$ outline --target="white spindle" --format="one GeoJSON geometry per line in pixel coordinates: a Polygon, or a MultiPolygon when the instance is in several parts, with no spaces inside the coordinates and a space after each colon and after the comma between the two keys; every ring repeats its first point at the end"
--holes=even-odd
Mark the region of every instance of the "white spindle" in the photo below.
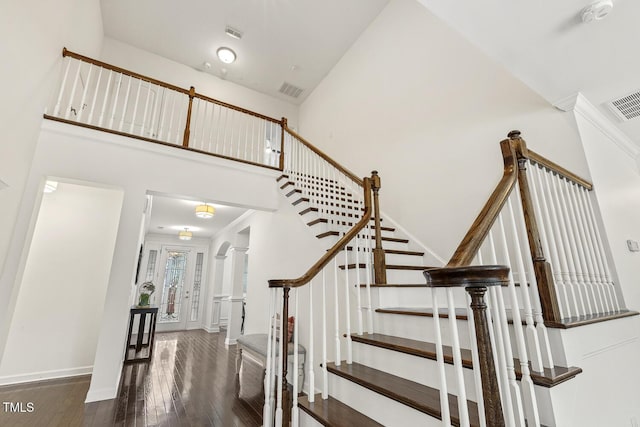
{"type": "Polygon", "coordinates": [[[56,103],[54,107],[53,114],[54,116],[58,116],[60,112],[61,105],[63,96],[66,86],[69,72],[71,64],[71,59],[65,57],[64,59],[66,63],[65,71],[62,80],[56,103]]]}
{"type": "MultiPolygon", "coordinates": [[[[334,330],[335,352],[335,365],[340,367],[341,361],[341,347],[340,336],[339,313],[339,302],[338,279],[338,257],[334,257],[334,262],[334,310],[334,330]]],[[[345,271],[348,271],[348,265],[345,265],[345,271]]]]}
{"type": "Polygon", "coordinates": [[[440,379],[440,385],[439,389],[441,410],[443,426],[447,427],[451,426],[450,412],[448,396],[447,381],[445,362],[443,352],[443,344],[441,332],[437,288],[433,287],[431,289],[433,312],[433,319],[436,344],[436,357],[440,379]]]}
{"type": "Polygon", "coordinates": [[[327,309],[326,300],[326,279],[325,268],[322,271],[322,370],[323,380],[322,399],[325,400],[328,398],[328,391],[327,350],[327,324],[326,313],[327,309]]]}
{"type": "MultiPolygon", "coordinates": [[[[125,93],[125,95],[122,114],[120,122],[118,128],[119,131],[122,131],[123,129],[124,122],[126,113],[128,109],[128,105],[131,87],[131,83],[133,79],[130,76],[128,79],[127,89],[125,93]]],[[[133,119],[132,122],[133,124],[133,119]]]]}
{"type": "Polygon", "coordinates": [[[371,226],[369,220],[366,227],[365,237],[366,245],[366,255],[365,259],[366,269],[366,278],[367,306],[368,326],[368,330],[369,334],[372,334],[374,330],[373,321],[372,298],[371,293],[371,280],[372,262],[371,237],[370,239],[371,231],[371,226]]]}
{"type": "MultiPolygon", "coordinates": [[[[357,309],[358,335],[363,335],[363,316],[362,312],[361,281],[360,269],[356,269],[356,287],[357,309]]],[[[354,246],[356,264],[359,265],[360,263],[360,245],[359,232],[355,238],[355,248],[354,246]]]]}
{"type": "Polygon", "coordinates": [[[313,310],[314,306],[313,299],[313,295],[314,287],[311,281],[309,285],[309,340],[306,364],[308,369],[307,373],[308,383],[308,398],[309,402],[313,403],[315,399],[315,386],[314,363],[314,344],[315,340],[314,327],[314,314],[313,310]]]}
{"type": "MultiPolygon", "coordinates": [[[[147,83],[147,94],[145,102],[141,124],[140,135],[144,137],[144,133],[148,114],[149,103],[151,96],[151,83],[147,83]]],[[[148,127],[151,128],[151,126],[148,127]]]]}
{"type": "Polygon", "coordinates": [[[129,133],[132,134],[134,133],[135,120],[136,120],[139,101],[142,85],[143,81],[136,79],[137,83],[136,98],[135,96],[134,106],[129,133]]]}
{"type": "MultiPolygon", "coordinates": [[[[345,315],[346,337],[346,343],[347,353],[346,364],[352,364],[353,359],[352,354],[351,324],[350,288],[349,281],[348,269],[345,267],[345,315]]],[[[349,265],[348,264],[348,252],[346,246],[343,251],[345,256],[345,264],[349,265]]],[[[359,271],[359,266],[356,262],[356,271],[359,271]]],[[[352,250],[357,250],[357,248],[353,248],[352,250]]]]}
{"type": "Polygon", "coordinates": [[[283,350],[282,350],[284,339],[284,331],[288,326],[287,319],[284,318],[283,313],[283,306],[281,305],[277,313],[280,313],[279,320],[280,322],[279,337],[277,353],[279,356],[277,359],[277,393],[276,400],[277,398],[275,417],[275,426],[282,426],[283,408],[283,365],[282,361],[284,358],[283,350]]]}
{"type": "Polygon", "coordinates": [[[154,98],[153,106],[151,114],[151,122],[149,127],[148,136],[154,139],[160,139],[158,130],[159,126],[159,113],[158,111],[162,104],[161,94],[164,88],[160,86],[157,86],[157,92],[154,98]]]}
{"type": "MultiPolygon", "coordinates": [[[[172,92],[172,101],[171,103],[169,123],[167,133],[167,141],[171,140],[174,119],[174,115],[176,110],[176,99],[179,95],[176,93],[172,92]]],[[[179,131],[175,131],[177,132],[175,133],[179,135],[179,131]]],[[[177,139],[175,142],[177,143],[177,139]]]]}
{"type": "Polygon", "coordinates": [[[453,292],[453,288],[446,288],[448,308],[448,316],[451,340],[452,340],[453,359],[456,376],[457,391],[458,413],[460,420],[460,426],[465,427],[470,425],[466,395],[466,390],[462,363],[461,350],[458,332],[456,310],[453,292]]]}
{"type": "MultiPolygon", "coordinates": [[[[103,69],[102,67],[99,67],[99,71],[96,83],[96,86],[93,95],[90,109],[89,114],[87,121],[88,124],[92,124],[91,123],[93,119],[96,102],[98,97],[101,80],[102,79],[103,69]]],[[[106,97],[106,92],[105,94],[105,99],[106,97]]]]}
{"type": "MultiPolygon", "coordinates": [[[[298,347],[299,343],[298,336],[298,331],[299,327],[294,327],[293,340],[293,371],[291,374],[293,381],[293,402],[291,410],[291,419],[293,427],[298,427],[299,423],[298,392],[299,394],[299,377],[298,373],[299,367],[299,354],[298,347]]],[[[294,291],[294,318],[299,320],[298,303],[298,287],[294,291]]]]}
{"type": "Polygon", "coordinates": [[[513,206],[512,199],[516,197],[519,201],[515,203],[518,209],[521,207],[519,196],[519,187],[516,183],[516,187],[507,202],[507,207],[510,218],[512,237],[517,270],[520,281],[520,290],[524,308],[525,319],[527,336],[529,345],[529,353],[533,371],[543,372],[542,356],[540,350],[540,345],[534,323],[532,304],[530,298],[529,291],[529,287],[535,287],[536,283],[528,283],[527,279],[529,275],[525,267],[523,258],[525,254],[529,255],[528,251],[524,252],[520,242],[527,240],[526,230],[519,229],[517,225],[522,222],[523,216],[522,212],[518,212],[518,217],[515,216],[513,206]]]}
{"type": "Polygon", "coordinates": [[[120,90],[122,85],[123,75],[121,72],[118,77],[118,79],[115,96],[114,97],[112,108],[111,115],[108,128],[113,130],[114,128],[115,130],[114,125],[119,97],[120,90]]]}
{"type": "Polygon", "coordinates": [[[98,127],[102,127],[102,125],[104,121],[104,116],[107,109],[107,104],[109,97],[112,79],[113,77],[113,71],[109,69],[109,74],[107,78],[107,85],[104,94],[103,101],[98,122],[98,127]]]}
{"type": "Polygon", "coordinates": [[[81,121],[85,107],[87,95],[91,81],[92,74],[93,70],[93,64],[89,64],[89,68],[86,81],[84,84],[84,87],[79,107],[78,108],[76,121],[81,122],[81,121]]]}
{"type": "Polygon", "coordinates": [[[275,330],[275,305],[277,292],[274,289],[270,298],[269,299],[269,323],[267,345],[267,357],[265,369],[266,369],[264,383],[264,388],[265,400],[263,408],[263,427],[271,427],[273,406],[272,405],[272,377],[273,347],[275,344],[274,328],[275,330]]]}
{"type": "MultiPolygon", "coordinates": [[[[80,73],[82,66],[83,62],[78,62],[78,64],[72,87],[71,93],[69,99],[68,105],[66,109],[64,118],[69,120],[71,112],[73,108],[73,104],[78,83],[80,77],[80,73]]],[[[77,110],[76,112],[76,116],[75,120],[77,120],[77,110]]]]}

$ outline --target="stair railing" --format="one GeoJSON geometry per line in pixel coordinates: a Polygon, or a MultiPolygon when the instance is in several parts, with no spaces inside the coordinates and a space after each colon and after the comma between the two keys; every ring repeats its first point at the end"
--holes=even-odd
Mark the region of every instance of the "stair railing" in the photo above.
{"type": "Polygon", "coordinates": [[[265,382],[265,402],[263,414],[264,426],[297,426],[299,418],[298,395],[303,386],[299,382],[299,345],[301,338],[307,344],[306,355],[306,369],[307,399],[312,403],[315,399],[314,347],[316,340],[321,341],[321,399],[327,399],[329,395],[328,365],[340,367],[345,352],[347,365],[352,363],[351,323],[353,315],[357,324],[357,334],[363,334],[364,324],[362,308],[366,303],[368,332],[373,332],[373,323],[370,288],[373,268],[372,241],[370,228],[373,209],[371,199],[373,177],[360,179],[343,168],[339,168],[292,132],[287,132],[284,144],[290,156],[285,162],[285,172],[304,188],[303,192],[335,225],[343,227],[344,232],[337,242],[312,266],[302,275],[295,279],[278,279],[268,280],[271,293],[269,317],[270,321],[265,382]],[[365,264],[366,302],[361,301],[359,272],[356,287],[352,286],[348,272],[350,257],[358,267],[361,262],[365,264]],[[362,208],[339,210],[322,204],[321,192],[331,197],[360,199],[355,205],[362,208]],[[290,314],[295,320],[293,343],[289,344],[291,336],[287,327],[290,314]],[[287,382],[288,364],[290,356],[293,360],[291,380],[287,382]],[[345,263],[344,273],[340,272],[339,263],[343,258],[345,263]],[[352,310],[350,301],[355,297],[357,310],[352,310]],[[307,325],[306,331],[301,329],[300,325],[307,325]],[[293,385],[289,394],[288,382],[293,385]],[[321,329],[320,338],[316,329],[321,329]],[[320,313],[313,314],[320,307],[320,313]],[[355,192],[361,184],[360,191],[355,192]]]}
{"type": "Polygon", "coordinates": [[[72,52],[65,48],[62,53],[63,57],[62,73],[59,88],[44,117],[48,119],[121,135],[259,166],[281,170],[284,153],[282,149],[283,121],[270,117],[197,93],[193,86],[186,89],[72,52]]]}

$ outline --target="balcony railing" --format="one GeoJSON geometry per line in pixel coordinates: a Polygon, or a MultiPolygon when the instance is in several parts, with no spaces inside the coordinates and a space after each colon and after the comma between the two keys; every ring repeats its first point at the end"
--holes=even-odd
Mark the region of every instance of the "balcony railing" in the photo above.
{"type": "Polygon", "coordinates": [[[153,142],[269,168],[282,169],[284,159],[283,138],[286,120],[273,118],[197,93],[193,87],[187,89],[176,86],[63,49],[63,70],[57,93],[48,108],[45,118],[153,142]]]}

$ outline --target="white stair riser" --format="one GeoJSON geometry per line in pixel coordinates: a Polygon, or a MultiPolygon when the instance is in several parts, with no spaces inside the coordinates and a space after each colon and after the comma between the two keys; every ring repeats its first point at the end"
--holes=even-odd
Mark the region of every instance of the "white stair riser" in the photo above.
{"type": "MultiPolygon", "coordinates": [[[[423,270],[407,270],[391,269],[387,268],[386,273],[387,283],[392,284],[427,284],[423,274],[423,270]]],[[[349,270],[350,277],[355,281],[357,274],[353,268],[349,270]]],[[[360,277],[365,277],[366,269],[361,267],[360,272],[360,277]]],[[[386,265],[389,265],[388,261],[386,265]]]]}
{"type": "MultiPolygon", "coordinates": [[[[376,313],[374,321],[374,330],[378,333],[422,341],[435,342],[436,336],[434,328],[433,318],[426,316],[413,316],[384,313],[376,313]]],[[[470,349],[470,344],[467,320],[457,320],[458,330],[458,335],[461,347],[470,349]]],[[[452,343],[448,318],[440,318],[440,326],[443,345],[451,345],[452,343]]]]}
{"type": "Polygon", "coordinates": [[[299,413],[299,427],[322,427],[323,425],[318,422],[312,417],[302,410],[300,408],[299,413]]]}
{"type": "Polygon", "coordinates": [[[388,427],[424,426],[425,427],[441,427],[441,421],[437,419],[375,392],[360,386],[344,378],[329,373],[329,389],[331,395],[339,400],[380,423],[388,427]]]}
{"type": "MultiPolygon", "coordinates": [[[[362,343],[354,343],[353,353],[355,362],[434,388],[440,389],[440,375],[437,362],[430,359],[415,356],[362,343]]],[[[463,375],[467,400],[477,401],[476,396],[474,373],[471,369],[463,368],[463,375]]],[[[447,381],[447,392],[459,396],[455,368],[452,364],[445,364],[445,373],[447,381]]]]}
{"type": "MultiPolygon", "coordinates": [[[[382,245],[384,249],[399,250],[404,250],[404,251],[408,250],[408,244],[404,242],[386,241],[382,241],[382,245]]],[[[331,236],[321,239],[327,242],[332,245],[336,243],[340,238],[340,236],[331,236]]],[[[375,246],[375,242],[372,238],[371,247],[372,251],[375,246]]]]}

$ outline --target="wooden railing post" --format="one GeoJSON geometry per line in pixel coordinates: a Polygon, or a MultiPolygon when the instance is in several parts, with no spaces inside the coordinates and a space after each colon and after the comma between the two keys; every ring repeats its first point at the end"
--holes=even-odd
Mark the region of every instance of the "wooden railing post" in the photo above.
{"type": "Polygon", "coordinates": [[[526,172],[528,160],[528,154],[525,141],[520,136],[520,131],[514,130],[508,134],[516,153],[518,161],[518,180],[525,222],[528,236],[529,246],[537,282],[542,310],[542,314],[545,321],[560,322],[561,316],[554,280],[550,264],[546,260],[542,245],[540,238],[539,227],[535,214],[531,192],[526,172]]]}
{"type": "Polygon", "coordinates": [[[189,92],[189,100],[185,128],[183,139],[183,147],[187,148],[189,145],[190,129],[190,125],[192,112],[193,100],[195,96],[195,88],[191,85],[189,92]]]}
{"type": "Polygon", "coordinates": [[[484,297],[488,287],[505,285],[509,283],[509,267],[496,265],[488,266],[473,266],[450,268],[436,268],[423,271],[428,286],[445,288],[454,287],[464,287],[471,297],[471,302],[470,306],[473,312],[473,316],[478,353],[479,367],[481,377],[486,425],[492,427],[501,427],[505,426],[500,393],[495,365],[488,320],[486,311],[487,307],[484,297]]]}
{"type": "Polygon", "coordinates": [[[291,398],[289,394],[288,384],[286,379],[288,371],[288,352],[289,336],[288,329],[289,297],[290,287],[283,287],[283,306],[281,323],[283,328],[282,333],[283,339],[281,343],[280,355],[282,366],[282,378],[279,379],[282,383],[282,411],[283,409],[282,424],[283,427],[289,427],[290,423],[291,410],[290,403],[291,398]]]}
{"type": "Polygon", "coordinates": [[[280,170],[284,170],[285,150],[284,151],[285,141],[285,132],[288,127],[288,121],[286,117],[282,117],[281,122],[281,144],[280,148],[279,167],[280,170]]]}
{"type": "Polygon", "coordinates": [[[470,306],[473,312],[480,369],[484,402],[485,413],[487,426],[497,427],[505,425],[502,409],[500,394],[490,338],[489,329],[486,313],[487,306],[484,297],[487,290],[487,286],[481,285],[471,285],[464,289],[470,294],[471,302],[470,306]]]}
{"type": "Polygon", "coordinates": [[[371,178],[372,178],[372,182],[374,213],[375,235],[375,247],[373,252],[374,262],[374,280],[376,284],[387,284],[386,273],[386,266],[385,253],[382,246],[379,201],[379,190],[381,186],[381,181],[377,171],[373,170],[371,178]]]}

